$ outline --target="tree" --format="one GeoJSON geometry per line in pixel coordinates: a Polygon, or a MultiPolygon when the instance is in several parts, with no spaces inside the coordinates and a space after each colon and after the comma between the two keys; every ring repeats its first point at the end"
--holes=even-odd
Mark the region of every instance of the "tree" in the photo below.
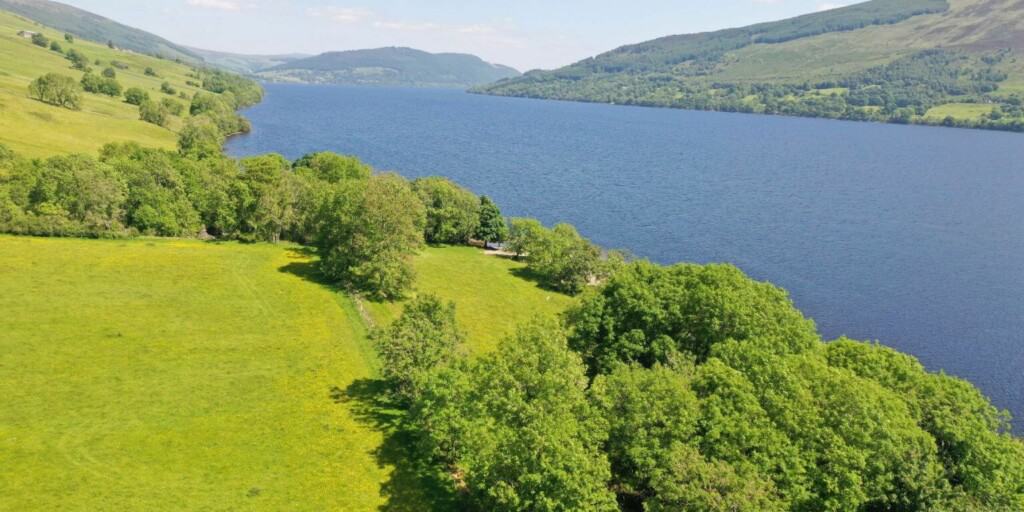
{"type": "Polygon", "coordinates": [[[101,94],[114,97],[122,96],[122,86],[115,79],[98,76],[90,72],[88,72],[83,75],[81,82],[83,89],[87,92],[101,94]]]}
{"type": "Polygon", "coordinates": [[[68,50],[65,56],[72,64],[72,68],[86,72],[89,68],[89,58],[83,53],[76,49],[73,48],[68,50]]]}
{"type": "Polygon", "coordinates": [[[161,90],[164,94],[173,95],[177,94],[177,90],[168,82],[166,81],[161,84],[161,90]]]}
{"type": "Polygon", "coordinates": [[[125,101],[130,104],[140,106],[145,102],[149,100],[149,94],[144,90],[138,87],[132,87],[125,91],[125,101]]]}
{"type": "Polygon", "coordinates": [[[433,295],[423,295],[416,298],[404,307],[402,315],[388,327],[374,331],[371,337],[381,359],[383,376],[393,383],[396,394],[403,399],[411,402],[420,396],[422,386],[428,375],[438,367],[449,364],[456,356],[459,347],[463,340],[463,335],[456,322],[454,303],[445,303],[433,295]]]}
{"type": "Polygon", "coordinates": [[[159,103],[151,100],[146,100],[139,106],[140,120],[160,126],[164,127],[168,124],[169,113],[165,107],[159,103]]]}
{"type": "Polygon", "coordinates": [[[222,152],[222,143],[224,136],[215,123],[205,116],[190,118],[178,136],[178,151],[183,155],[198,159],[202,159],[220,156],[222,152]]]}
{"type": "Polygon", "coordinates": [[[678,265],[662,267],[646,262],[636,262],[627,265],[608,281],[597,294],[585,298],[567,317],[571,328],[570,343],[584,358],[593,373],[608,373],[618,362],[637,363],[650,367],[659,362],[666,363],[676,354],[684,354],[699,361],[706,359],[714,345],[729,339],[741,340],[753,337],[774,337],[778,339],[776,350],[785,353],[799,353],[815,347],[818,339],[814,323],[795,308],[787,293],[771,284],[756,282],[734,267],[727,265],[678,265]]]}
{"type": "Polygon", "coordinates": [[[330,152],[319,152],[305,155],[294,162],[293,167],[298,174],[307,173],[320,180],[330,183],[338,183],[345,180],[356,179],[360,180],[367,179],[371,176],[372,172],[371,168],[354,157],[346,156],[330,152]]]}
{"type": "Polygon", "coordinates": [[[479,200],[475,194],[444,178],[435,177],[417,179],[413,183],[413,187],[426,209],[426,219],[425,238],[428,243],[459,244],[467,243],[477,230],[479,221],[479,200]]]}
{"type": "Polygon", "coordinates": [[[513,218],[510,222],[510,233],[506,249],[514,253],[520,258],[530,255],[531,250],[536,249],[544,238],[546,230],[542,224],[536,219],[522,218],[513,218]]]}
{"type": "Polygon", "coordinates": [[[63,53],[63,48],[61,44],[55,40],[50,42],[49,49],[57,53],[63,53]]]}
{"type": "Polygon", "coordinates": [[[364,291],[382,299],[393,299],[401,297],[411,285],[415,276],[410,259],[423,244],[424,208],[406,180],[395,174],[383,174],[364,180],[349,180],[335,185],[321,201],[315,224],[315,244],[321,257],[320,266],[323,273],[330,278],[364,291]]]}
{"type": "Polygon", "coordinates": [[[28,88],[30,97],[49,104],[75,110],[81,109],[81,87],[73,78],[55,73],[49,73],[32,81],[28,88]]]}
{"type": "Polygon", "coordinates": [[[68,33],[65,33],[64,36],[65,41],[69,43],[74,43],[75,39],[74,36],[68,33]]]}
{"type": "Polygon", "coordinates": [[[158,77],[158,75],[156,71],[151,67],[146,67],[144,71],[145,76],[158,77]]]}
{"type": "Polygon", "coordinates": [[[106,78],[112,79],[116,78],[116,72],[113,67],[106,67],[102,72],[102,76],[106,78]]]}
{"type": "Polygon", "coordinates": [[[502,342],[497,351],[435,372],[415,410],[415,415],[438,451],[451,462],[467,488],[469,498],[480,510],[587,511],[617,511],[614,495],[605,487],[609,477],[609,464],[599,448],[606,438],[606,428],[586,396],[587,380],[579,357],[566,347],[565,339],[556,325],[539,321],[521,328],[517,335],[502,342]]]}
{"type": "Polygon", "coordinates": [[[504,242],[508,237],[508,226],[497,205],[487,196],[481,196],[480,200],[479,215],[479,226],[475,235],[476,238],[487,243],[495,243],[504,242]]]}
{"type": "Polygon", "coordinates": [[[689,386],[689,378],[680,370],[657,366],[649,370],[639,366],[618,365],[612,373],[595,379],[590,390],[591,399],[610,427],[605,450],[610,460],[612,472],[612,486],[620,495],[620,502],[640,504],[654,493],[651,481],[659,470],[664,467],[668,453],[675,444],[690,442],[697,434],[697,421],[699,417],[699,401],[689,386]]]}
{"type": "Polygon", "coordinates": [[[682,511],[705,512],[783,512],[790,509],[777,495],[772,482],[759,477],[741,474],[732,466],[721,461],[705,459],[698,450],[688,445],[677,444],[672,446],[666,455],[666,464],[653,473],[652,482],[653,496],[646,502],[645,510],[652,512],[673,512],[682,511]]]}
{"type": "Polygon", "coordinates": [[[107,44],[108,48],[112,49],[116,49],[116,47],[113,41],[112,40],[108,40],[107,44]]]}
{"type": "Polygon", "coordinates": [[[40,33],[34,33],[31,38],[32,43],[39,47],[46,48],[50,46],[50,40],[44,35],[40,33]]]}

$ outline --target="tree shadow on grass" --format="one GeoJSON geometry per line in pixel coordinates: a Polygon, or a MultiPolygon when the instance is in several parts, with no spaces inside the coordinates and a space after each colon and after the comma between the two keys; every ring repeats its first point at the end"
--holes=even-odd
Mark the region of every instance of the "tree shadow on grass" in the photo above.
{"type": "Polygon", "coordinates": [[[396,512],[438,510],[462,510],[450,479],[423,448],[419,432],[409,421],[408,414],[401,404],[394,402],[387,382],[382,380],[362,379],[354,382],[344,390],[337,387],[331,389],[331,397],[336,403],[348,406],[358,420],[384,433],[384,441],[373,453],[380,467],[393,467],[389,480],[381,486],[381,491],[387,502],[379,509],[385,512],[396,512]]]}
{"type": "Polygon", "coordinates": [[[539,288],[546,291],[554,293],[563,293],[546,283],[542,276],[528,267],[519,267],[510,269],[509,273],[518,278],[534,283],[539,288]]]}

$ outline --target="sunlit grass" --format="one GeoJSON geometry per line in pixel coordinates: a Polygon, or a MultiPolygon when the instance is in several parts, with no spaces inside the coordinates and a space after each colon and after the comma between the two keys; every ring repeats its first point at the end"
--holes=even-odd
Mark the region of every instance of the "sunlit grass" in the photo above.
{"type": "Polygon", "coordinates": [[[307,257],[286,247],[173,241],[95,241],[0,237],[0,455],[0,510],[48,510],[375,510],[386,501],[381,489],[393,469],[375,458],[385,434],[352,411],[357,405],[341,396],[356,381],[373,377],[375,367],[360,319],[348,298],[308,279],[312,268],[307,257]]]}
{"type": "MultiPolygon", "coordinates": [[[[422,252],[416,259],[417,279],[416,290],[420,293],[434,293],[446,300],[455,302],[458,321],[467,334],[467,343],[473,352],[493,350],[499,340],[514,331],[515,326],[538,315],[553,316],[565,310],[574,300],[569,296],[544,289],[535,282],[523,277],[525,265],[502,257],[485,255],[482,250],[466,247],[431,247],[422,252]]],[[[367,308],[379,323],[387,323],[401,313],[401,304],[389,303],[367,303],[367,308]]]]}
{"type": "Polygon", "coordinates": [[[70,152],[94,153],[107,142],[132,141],[151,147],[173,148],[177,138],[174,130],[181,126],[181,120],[174,118],[168,129],[140,121],[138,107],[125,103],[122,99],[84,92],[82,110],[74,111],[49,105],[30,99],[27,90],[29,83],[36,78],[50,72],[60,73],[79,80],[84,73],[73,69],[63,55],[34,45],[29,40],[16,35],[21,30],[40,32],[61,44],[65,51],[74,48],[86,54],[95,73],[100,73],[113,59],[128,65],[126,70],[117,69],[117,79],[125,88],[140,87],[148,91],[152,100],[171,98],[187,106],[188,100],[160,93],[160,85],[166,80],[176,89],[192,95],[200,89],[187,85],[189,66],[143,55],[111,49],[106,46],[79,39],[72,44],[65,41],[62,32],[51,30],[7,12],[0,11],[0,142],[26,156],[41,157],[70,152]],[[153,77],[143,74],[147,67],[153,68],[159,76],[153,77]]]}

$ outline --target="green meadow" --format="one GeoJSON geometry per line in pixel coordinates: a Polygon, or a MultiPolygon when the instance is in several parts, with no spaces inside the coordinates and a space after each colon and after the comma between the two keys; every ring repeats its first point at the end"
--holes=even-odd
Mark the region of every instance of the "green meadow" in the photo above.
{"type": "Polygon", "coordinates": [[[140,121],[138,107],[125,103],[123,99],[96,94],[84,93],[82,110],[74,111],[33,100],[28,95],[28,84],[45,73],[55,72],[80,80],[84,72],[71,69],[71,63],[59,53],[33,45],[30,40],[17,35],[20,30],[39,32],[58,43],[66,50],[74,48],[89,56],[94,73],[98,73],[116,61],[127,65],[129,69],[117,69],[117,80],[126,88],[139,87],[149,92],[151,98],[158,100],[167,96],[188,106],[186,100],[160,92],[161,84],[166,81],[179,91],[184,91],[191,96],[200,89],[186,85],[189,66],[135,53],[111,49],[104,45],[78,39],[71,43],[66,42],[62,33],[0,10],[0,143],[25,156],[40,157],[76,152],[95,154],[100,147],[109,142],[137,142],[148,147],[173,148],[177,141],[176,129],[181,126],[181,119],[174,119],[168,129],[140,121]],[[157,77],[145,76],[147,66],[157,72],[157,77]]]}
{"type": "MultiPolygon", "coordinates": [[[[417,274],[416,291],[432,293],[456,304],[456,316],[461,327],[465,330],[470,351],[476,353],[492,350],[501,339],[514,332],[516,326],[538,315],[554,316],[566,309],[574,299],[561,293],[545,290],[533,280],[525,268],[525,264],[500,256],[482,256],[480,250],[469,247],[429,247],[414,261],[417,274]]],[[[365,307],[379,324],[387,324],[401,313],[402,303],[365,302],[365,307]]]]}
{"type": "MultiPolygon", "coordinates": [[[[0,493],[6,510],[413,510],[433,507],[444,497],[410,461],[408,443],[396,433],[401,415],[384,403],[372,348],[367,342],[365,322],[352,299],[319,281],[311,256],[297,246],[252,245],[159,239],[104,241],[0,236],[0,397],[0,493]]],[[[521,276],[520,264],[465,248],[430,248],[417,261],[419,292],[434,292],[455,301],[474,350],[488,348],[519,319],[561,310],[571,299],[541,289],[521,276]]],[[[370,304],[369,309],[383,321],[399,310],[399,305],[370,304]]]]}

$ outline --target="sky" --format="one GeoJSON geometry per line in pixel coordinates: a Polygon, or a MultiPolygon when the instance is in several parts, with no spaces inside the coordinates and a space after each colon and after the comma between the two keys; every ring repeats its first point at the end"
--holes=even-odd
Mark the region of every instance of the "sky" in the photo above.
{"type": "Polygon", "coordinates": [[[469,53],[522,70],[556,68],[623,45],[669,35],[714,30],[785,18],[849,4],[854,0],[251,0],[61,0],[72,5],[161,36],[182,45],[227,52],[253,54],[317,53],[389,46],[406,46],[428,51],[469,53]]]}

